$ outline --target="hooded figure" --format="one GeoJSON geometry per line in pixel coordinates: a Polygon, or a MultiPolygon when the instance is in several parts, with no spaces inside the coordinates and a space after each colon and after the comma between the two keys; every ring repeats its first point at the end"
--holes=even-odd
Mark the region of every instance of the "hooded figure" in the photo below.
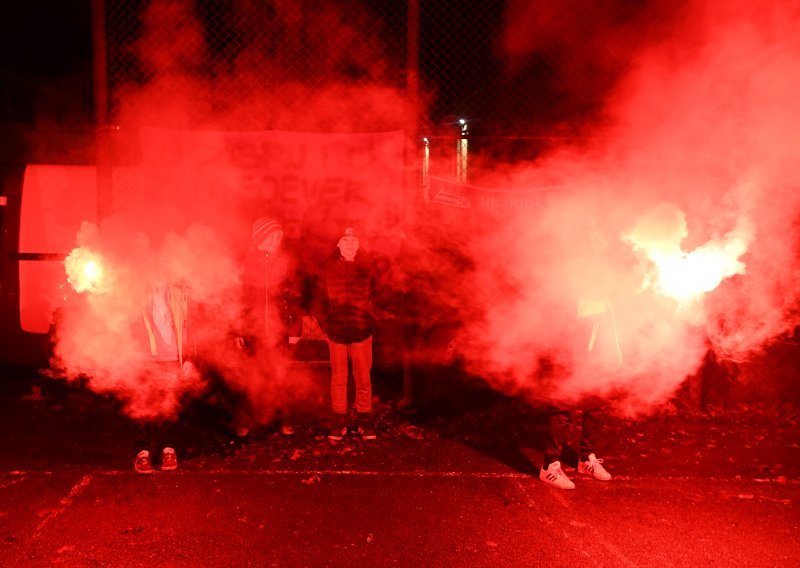
{"type": "MultiPolygon", "coordinates": [[[[302,323],[296,259],[283,246],[283,230],[279,221],[269,217],[260,217],[252,225],[252,242],[244,262],[242,297],[243,302],[242,327],[238,343],[248,358],[246,376],[240,385],[247,401],[237,429],[238,435],[246,435],[256,424],[268,422],[277,414],[286,415],[285,402],[295,396],[288,371],[291,363],[287,352],[288,346],[299,341],[302,331],[302,323]]],[[[283,434],[291,435],[294,430],[282,415],[280,429],[283,434]]]]}
{"type": "Polygon", "coordinates": [[[375,431],[371,422],[372,400],[371,374],[372,360],[372,337],[373,331],[372,302],[376,280],[373,267],[359,250],[360,242],[353,227],[347,227],[337,243],[339,251],[324,266],[314,299],[314,314],[328,339],[332,374],[331,383],[331,399],[333,418],[329,436],[330,440],[341,440],[346,433],[348,361],[352,361],[352,365],[356,388],[355,408],[358,416],[357,432],[365,439],[376,439],[375,431]]]}

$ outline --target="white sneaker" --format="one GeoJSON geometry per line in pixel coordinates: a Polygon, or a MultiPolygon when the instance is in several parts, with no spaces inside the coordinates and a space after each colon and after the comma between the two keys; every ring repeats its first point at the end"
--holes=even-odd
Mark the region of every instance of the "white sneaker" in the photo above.
{"type": "Polygon", "coordinates": [[[581,461],[578,465],[578,473],[592,475],[595,479],[603,481],[610,481],[612,478],[611,474],[602,466],[603,460],[601,459],[597,459],[594,453],[588,455],[588,461],[581,461]]]}
{"type": "Polygon", "coordinates": [[[560,489],[574,489],[575,487],[574,483],[569,479],[563,471],[559,461],[550,463],[547,469],[543,468],[540,469],[539,478],[540,480],[560,489]]]}

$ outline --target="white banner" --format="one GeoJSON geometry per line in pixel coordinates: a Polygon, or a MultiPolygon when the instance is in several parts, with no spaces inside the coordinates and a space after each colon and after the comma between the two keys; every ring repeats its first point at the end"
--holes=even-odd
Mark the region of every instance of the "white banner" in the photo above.
{"type": "Polygon", "coordinates": [[[142,149],[143,183],[151,195],[151,202],[163,201],[165,195],[192,196],[192,200],[202,200],[214,214],[239,218],[243,214],[270,214],[283,219],[288,237],[298,237],[304,218],[308,223],[309,208],[316,208],[322,212],[380,226],[388,216],[396,215],[400,208],[403,176],[403,131],[375,133],[330,134],[269,131],[247,132],[182,131],[158,129],[144,129],[141,134],[142,149]]]}

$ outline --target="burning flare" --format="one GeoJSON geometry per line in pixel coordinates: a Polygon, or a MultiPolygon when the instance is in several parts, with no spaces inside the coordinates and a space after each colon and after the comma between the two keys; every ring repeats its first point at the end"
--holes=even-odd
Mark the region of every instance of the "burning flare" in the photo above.
{"type": "Polygon", "coordinates": [[[745,265],[737,259],[743,252],[730,252],[741,247],[721,247],[715,244],[707,244],[691,252],[662,258],[656,254],[651,254],[650,258],[656,266],[658,274],[657,290],[680,301],[690,300],[695,297],[711,291],[717,287],[723,279],[736,274],[744,273],[745,265]]]}
{"type": "Polygon", "coordinates": [[[740,227],[726,235],[723,243],[711,241],[690,252],[682,251],[681,242],[689,235],[684,214],[676,205],[662,204],[638,218],[633,229],[623,237],[632,244],[634,250],[642,251],[655,267],[655,271],[646,276],[642,288],[652,288],[665,295],[682,302],[697,298],[715,289],[725,278],[745,272],[745,264],[738,259],[747,251],[748,233],[740,227]]]}
{"type": "Polygon", "coordinates": [[[110,278],[105,269],[101,257],[97,254],[85,247],[79,247],[72,250],[65,260],[65,267],[68,280],[77,293],[81,293],[85,291],[92,293],[103,293],[108,291],[110,278]]]}

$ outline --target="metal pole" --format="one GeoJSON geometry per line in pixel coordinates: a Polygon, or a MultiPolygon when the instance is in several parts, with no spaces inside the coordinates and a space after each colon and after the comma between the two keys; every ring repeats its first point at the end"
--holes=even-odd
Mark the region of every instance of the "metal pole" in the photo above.
{"type": "MultiPolygon", "coordinates": [[[[419,188],[420,184],[418,146],[417,142],[419,126],[419,37],[420,15],[420,0],[407,0],[407,45],[406,68],[406,134],[405,153],[403,215],[404,227],[407,231],[414,216],[414,210],[419,202],[419,188]]],[[[410,364],[409,341],[413,341],[408,332],[413,322],[408,322],[406,316],[403,331],[403,353],[402,357],[403,387],[402,405],[410,405],[412,398],[412,382],[410,364]]]]}
{"type": "MultiPolygon", "coordinates": [[[[419,111],[419,46],[420,0],[408,0],[407,45],[406,84],[407,94],[407,133],[410,144],[409,148],[411,152],[409,157],[416,157],[417,148],[416,139],[418,133],[419,111]]],[[[413,159],[409,165],[414,165],[417,160],[413,159]]]]}
{"type": "Polygon", "coordinates": [[[108,90],[104,0],[91,0],[93,62],[93,85],[95,117],[96,168],[97,198],[96,208],[98,221],[109,213],[113,205],[112,170],[108,113],[108,90]]]}

